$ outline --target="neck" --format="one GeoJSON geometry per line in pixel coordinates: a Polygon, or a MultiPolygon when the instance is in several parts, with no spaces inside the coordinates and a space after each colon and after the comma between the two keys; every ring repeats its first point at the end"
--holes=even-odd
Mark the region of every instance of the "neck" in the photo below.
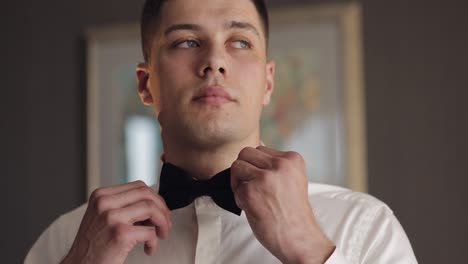
{"type": "Polygon", "coordinates": [[[164,140],[164,162],[168,162],[185,170],[193,177],[200,180],[206,180],[218,173],[230,167],[237,158],[240,151],[246,147],[256,147],[260,145],[259,135],[239,142],[233,142],[222,144],[218,146],[209,148],[199,147],[187,144],[180,144],[178,140],[173,141],[169,140],[164,140]]]}

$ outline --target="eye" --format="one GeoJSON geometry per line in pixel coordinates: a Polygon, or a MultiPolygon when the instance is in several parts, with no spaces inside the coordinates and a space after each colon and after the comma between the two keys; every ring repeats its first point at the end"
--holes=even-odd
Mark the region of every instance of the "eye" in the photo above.
{"type": "Polygon", "coordinates": [[[232,47],[238,49],[247,49],[251,48],[251,47],[250,43],[244,40],[237,40],[233,42],[232,43],[232,47]]]}
{"type": "Polygon", "coordinates": [[[175,47],[179,48],[183,48],[187,49],[192,48],[196,48],[200,46],[200,44],[195,40],[183,40],[185,41],[177,42],[175,46],[175,47]]]}

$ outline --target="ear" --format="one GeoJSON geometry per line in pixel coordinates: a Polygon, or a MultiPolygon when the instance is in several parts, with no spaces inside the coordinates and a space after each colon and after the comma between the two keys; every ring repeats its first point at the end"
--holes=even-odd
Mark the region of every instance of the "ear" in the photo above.
{"type": "Polygon", "coordinates": [[[138,89],[138,94],[143,104],[148,106],[153,104],[154,100],[149,87],[150,87],[149,72],[148,68],[146,63],[139,63],[137,66],[136,70],[136,74],[138,89]]]}
{"type": "Polygon", "coordinates": [[[273,61],[268,61],[266,64],[266,74],[265,93],[263,99],[263,106],[265,106],[269,104],[270,103],[271,95],[273,91],[274,87],[275,64],[275,62],[273,61]]]}

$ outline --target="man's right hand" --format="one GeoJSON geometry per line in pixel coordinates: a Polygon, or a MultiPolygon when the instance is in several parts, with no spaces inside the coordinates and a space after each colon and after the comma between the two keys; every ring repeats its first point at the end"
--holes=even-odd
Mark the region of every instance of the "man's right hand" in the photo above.
{"type": "Polygon", "coordinates": [[[62,264],[83,263],[113,263],[118,264],[123,263],[132,249],[140,242],[145,242],[144,250],[146,254],[151,255],[157,247],[159,237],[163,239],[168,238],[168,233],[171,227],[170,212],[163,199],[142,181],[137,181],[131,183],[110,187],[96,189],[91,195],[86,212],[79,228],[77,235],[68,255],[63,259],[62,264]]]}

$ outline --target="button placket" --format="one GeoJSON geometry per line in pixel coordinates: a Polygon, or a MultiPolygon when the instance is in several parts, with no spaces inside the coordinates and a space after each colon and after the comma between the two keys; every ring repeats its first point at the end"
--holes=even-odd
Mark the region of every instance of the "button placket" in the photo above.
{"type": "Polygon", "coordinates": [[[221,218],[216,205],[210,197],[204,196],[205,197],[200,197],[195,200],[195,209],[198,225],[198,233],[195,257],[195,264],[215,264],[220,252],[221,236],[221,218]]]}

